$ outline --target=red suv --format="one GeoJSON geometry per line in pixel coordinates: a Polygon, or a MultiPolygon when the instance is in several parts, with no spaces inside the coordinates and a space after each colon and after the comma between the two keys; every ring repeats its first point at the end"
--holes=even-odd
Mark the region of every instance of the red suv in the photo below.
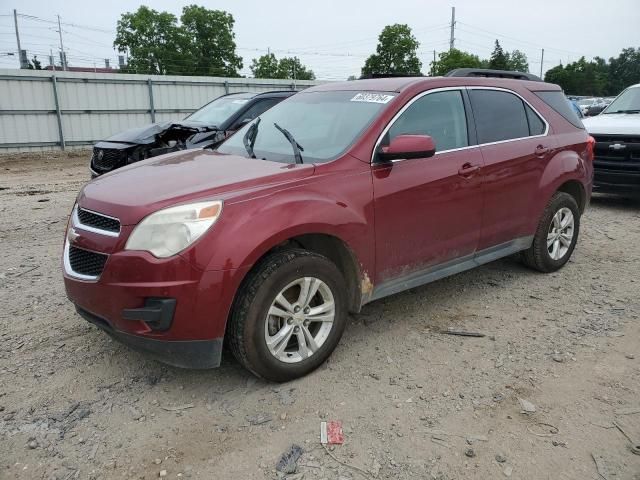
{"type": "Polygon", "coordinates": [[[320,365],[338,344],[350,312],[357,312],[367,303],[521,251],[524,263],[542,272],[553,272],[567,263],[577,242],[581,216],[591,197],[593,144],[558,86],[532,79],[479,78],[492,72],[462,72],[440,78],[388,78],[325,84],[294,95],[245,126],[215,152],[205,150],[178,152],[133,164],[89,182],[79,194],[69,222],[62,261],[67,294],[81,316],[122,341],[172,365],[197,368],[218,367],[224,342],[245,367],[265,379],[284,381],[306,374],[320,365]]]}

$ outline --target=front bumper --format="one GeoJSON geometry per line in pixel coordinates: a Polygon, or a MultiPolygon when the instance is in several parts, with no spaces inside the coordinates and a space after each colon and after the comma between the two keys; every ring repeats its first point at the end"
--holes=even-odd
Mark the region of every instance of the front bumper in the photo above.
{"type": "Polygon", "coordinates": [[[640,172],[630,171],[624,171],[608,169],[601,166],[595,165],[594,187],[594,191],[598,192],[613,193],[634,193],[640,195],[640,172]]]}
{"type": "Polygon", "coordinates": [[[215,271],[198,271],[185,259],[179,256],[161,262],[145,252],[118,252],[110,255],[98,280],[89,281],[74,277],[65,271],[64,280],[67,295],[81,316],[108,333],[114,338],[134,348],[148,353],[161,362],[185,368],[211,368],[219,365],[226,323],[237,286],[246,271],[242,269],[215,271]],[[161,321],[155,321],[153,300],[166,300],[172,306],[169,315],[156,315],[161,321]]]}
{"type": "Polygon", "coordinates": [[[201,369],[214,368],[220,365],[223,342],[223,338],[216,338],[209,340],[198,340],[172,341],[155,339],[137,335],[133,335],[116,329],[106,320],[76,305],[76,310],[81,317],[103,330],[113,338],[135,350],[146,354],[163,363],[182,368],[201,369]]]}
{"type": "MultiPolygon", "coordinates": [[[[180,255],[160,260],[147,252],[122,250],[132,227],[122,226],[122,232],[109,235],[88,229],[83,225],[78,225],[72,216],[72,227],[65,243],[62,262],[63,276],[67,295],[82,316],[125,344],[149,353],[164,363],[189,368],[211,368],[219,365],[222,342],[230,309],[237,289],[248,268],[221,270],[200,270],[187,259],[180,255]],[[106,258],[99,274],[84,275],[73,269],[69,254],[71,247],[106,258]]],[[[203,242],[192,247],[207,249],[207,245],[203,242]]]]}

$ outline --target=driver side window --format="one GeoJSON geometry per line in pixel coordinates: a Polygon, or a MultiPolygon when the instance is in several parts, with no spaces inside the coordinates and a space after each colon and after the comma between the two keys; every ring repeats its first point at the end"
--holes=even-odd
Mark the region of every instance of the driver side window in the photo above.
{"type": "Polygon", "coordinates": [[[391,127],[385,136],[383,144],[388,145],[390,141],[398,135],[411,134],[429,135],[433,138],[437,151],[443,151],[469,146],[467,126],[464,104],[461,90],[448,90],[425,95],[414,102],[402,113],[391,127]]]}

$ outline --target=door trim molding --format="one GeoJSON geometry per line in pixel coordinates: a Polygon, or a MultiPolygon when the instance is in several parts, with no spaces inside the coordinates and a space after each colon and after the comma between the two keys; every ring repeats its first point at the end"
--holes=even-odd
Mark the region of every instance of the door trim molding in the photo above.
{"type": "Polygon", "coordinates": [[[371,297],[363,299],[363,304],[444,278],[476,267],[510,255],[529,248],[533,241],[533,236],[525,236],[497,245],[488,248],[481,251],[452,260],[418,271],[386,281],[374,287],[371,297]]]}

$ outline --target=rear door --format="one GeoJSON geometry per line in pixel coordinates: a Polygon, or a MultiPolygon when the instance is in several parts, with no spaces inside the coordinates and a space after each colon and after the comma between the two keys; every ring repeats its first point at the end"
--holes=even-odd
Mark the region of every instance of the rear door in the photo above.
{"type": "Polygon", "coordinates": [[[404,277],[448,261],[473,254],[478,244],[482,214],[481,181],[482,158],[478,147],[473,146],[474,134],[467,112],[470,107],[464,90],[455,88],[431,91],[414,98],[389,125],[379,145],[386,146],[393,137],[403,134],[429,134],[434,140],[437,152],[433,157],[401,160],[383,163],[374,162],[372,166],[375,208],[376,254],[377,273],[375,284],[404,277]]]}
{"type": "Polygon", "coordinates": [[[554,138],[549,134],[549,126],[540,114],[520,96],[514,92],[503,89],[479,87],[469,87],[468,89],[476,125],[478,140],[484,161],[482,190],[485,206],[483,211],[482,230],[478,246],[478,251],[525,237],[532,234],[526,230],[531,221],[526,217],[530,205],[538,191],[542,174],[555,148],[554,138]]]}

